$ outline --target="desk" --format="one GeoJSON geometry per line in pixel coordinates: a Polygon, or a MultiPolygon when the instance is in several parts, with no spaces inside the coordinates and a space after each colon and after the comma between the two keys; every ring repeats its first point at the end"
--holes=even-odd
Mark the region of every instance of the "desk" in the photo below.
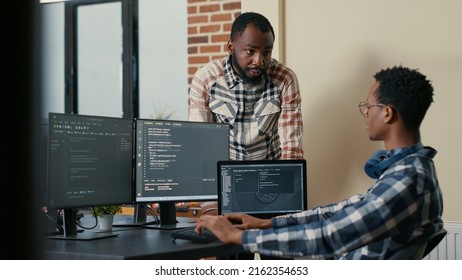
{"type": "Polygon", "coordinates": [[[226,245],[219,241],[212,242],[204,244],[191,242],[186,240],[177,240],[172,243],[171,230],[148,229],[142,228],[122,228],[114,231],[120,235],[113,237],[86,241],[84,240],[61,240],[47,239],[44,243],[45,255],[45,259],[103,259],[107,260],[114,259],[158,259],[167,260],[178,259],[185,260],[213,256],[228,256],[243,252],[242,246],[238,245],[226,245]]]}

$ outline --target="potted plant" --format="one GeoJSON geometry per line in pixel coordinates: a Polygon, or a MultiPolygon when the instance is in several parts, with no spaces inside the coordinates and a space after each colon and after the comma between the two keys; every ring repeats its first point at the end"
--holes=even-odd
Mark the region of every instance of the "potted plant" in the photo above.
{"type": "Polygon", "coordinates": [[[100,231],[111,231],[114,217],[114,215],[123,213],[122,212],[122,207],[118,205],[113,205],[109,206],[104,206],[92,207],[91,210],[91,214],[98,219],[99,227],[100,227],[100,231]]]}

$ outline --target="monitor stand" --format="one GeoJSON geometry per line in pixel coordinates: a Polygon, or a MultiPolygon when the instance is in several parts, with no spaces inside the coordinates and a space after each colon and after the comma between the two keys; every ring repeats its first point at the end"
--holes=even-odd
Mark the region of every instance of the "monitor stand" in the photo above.
{"type": "Polygon", "coordinates": [[[114,237],[118,236],[118,234],[111,232],[78,232],[77,227],[76,221],[76,217],[77,209],[72,208],[68,209],[63,209],[64,213],[64,218],[63,216],[64,224],[64,232],[62,235],[58,235],[46,236],[50,239],[71,240],[92,240],[105,238],[114,237]]]}
{"type": "Polygon", "coordinates": [[[171,230],[184,228],[189,227],[195,227],[195,221],[191,219],[191,222],[186,221],[184,222],[178,222],[176,215],[176,207],[174,202],[159,202],[160,220],[160,224],[148,224],[143,226],[143,228],[154,229],[158,229],[171,230]]]}
{"type": "Polygon", "coordinates": [[[154,220],[148,221],[148,217],[146,209],[147,205],[135,204],[134,207],[134,212],[133,217],[125,217],[121,218],[119,215],[115,221],[114,219],[113,227],[140,227],[145,225],[154,224],[158,223],[154,220]]]}

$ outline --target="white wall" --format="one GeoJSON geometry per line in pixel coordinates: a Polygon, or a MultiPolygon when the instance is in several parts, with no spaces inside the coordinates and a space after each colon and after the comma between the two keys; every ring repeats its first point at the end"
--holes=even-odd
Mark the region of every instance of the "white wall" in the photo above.
{"type": "Polygon", "coordinates": [[[283,28],[283,41],[285,63],[297,72],[302,92],[303,105],[305,157],[308,161],[309,187],[309,206],[313,206],[337,201],[355,193],[365,191],[373,182],[363,173],[363,164],[375,149],[383,148],[382,143],[369,141],[364,126],[364,121],[357,108],[358,102],[366,97],[369,87],[374,81],[372,75],[382,68],[400,64],[419,69],[432,80],[435,91],[435,102],[430,108],[421,128],[423,144],[435,147],[439,152],[435,159],[439,179],[444,195],[444,211],[443,218],[447,221],[462,221],[462,189],[458,172],[462,155],[459,145],[462,141],[461,114],[462,95],[459,88],[459,82],[462,77],[462,0],[351,0],[347,1],[339,0],[322,1],[310,0],[282,0],[276,1],[242,0],[242,10],[264,11],[279,11],[277,17],[285,20],[277,24],[283,28]]]}

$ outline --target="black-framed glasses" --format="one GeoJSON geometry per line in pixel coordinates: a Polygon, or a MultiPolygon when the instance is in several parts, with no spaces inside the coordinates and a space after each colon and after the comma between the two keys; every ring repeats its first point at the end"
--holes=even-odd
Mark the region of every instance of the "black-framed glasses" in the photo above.
{"type": "Polygon", "coordinates": [[[366,101],[360,101],[358,105],[360,113],[365,117],[367,117],[368,110],[372,107],[378,106],[379,107],[387,106],[387,105],[379,103],[375,104],[370,104],[366,101]]]}

